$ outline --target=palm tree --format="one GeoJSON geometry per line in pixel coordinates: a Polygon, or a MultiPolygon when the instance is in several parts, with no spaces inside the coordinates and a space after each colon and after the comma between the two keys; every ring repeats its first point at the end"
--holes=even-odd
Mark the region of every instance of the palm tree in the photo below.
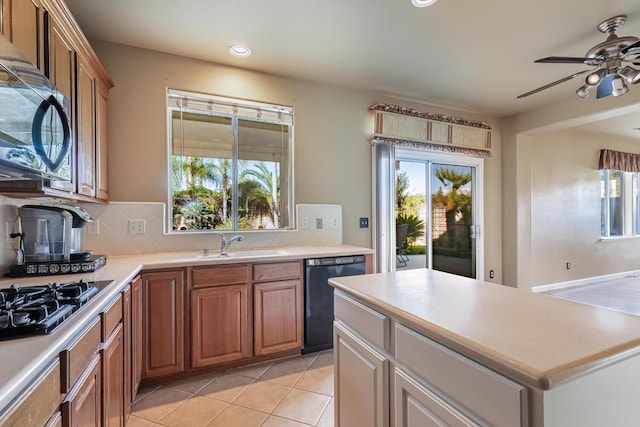
{"type": "Polygon", "coordinates": [[[403,209],[405,204],[405,200],[408,194],[407,194],[409,186],[409,178],[407,172],[398,172],[396,175],[396,214],[401,215],[406,214],[406,209],[403,209]]]}
{"type": "Polygon", "coordinates": [[[228,213],[228,206],[230,187],[231,159],[217,158],[209,167],[213,182],[219,184],[222,195],[222,222],[225,222],[229,216],[228,213]]]}
{"type": "Polygon", "coordinates": [[[279,196],[278,191],[279,183],[278,162],[271,163],[274,165],[270,168],[268,164],[264,162],[259,162],[253,168],[245,170],[241,175],[241,178],[253,177],[259,183],[266,194],[270,196],[269,207],[270,207],[273,224],[277,227],[279,223],[279,196]]]}
{"type": "Polygon", "coordinates": [[[448,230],[455,224],[455,217],[460,209],[460,202],[458,194],[458,190],[471,181],[472,177],[471,173],[465,173],[449,168],[441,167],[436,169],[435,174],[436,178],[446,187],[448,187],[449,190],[446,196],[446,201],[445,212],[448,230]]]}

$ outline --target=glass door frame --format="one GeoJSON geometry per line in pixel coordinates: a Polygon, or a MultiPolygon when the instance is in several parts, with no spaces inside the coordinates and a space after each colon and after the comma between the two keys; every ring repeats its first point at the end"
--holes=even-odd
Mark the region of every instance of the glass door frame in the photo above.
{"type": "MultiPolygon", "coordinates": [[[[476,279],[484,279],[484,235],[483,231],[484,225],[484,159],[452,154],[444,154],[399,148],[395,150],[395,161],[419,162],[424,163],[426,168],[425,183],[425,201],[429,218],[427,218],[425,238],[427,246],[426,251],[427,264],[426,268],[433,269],[432,233],[431,220],[432,205],[431,196],[433,192],[431,185],[432,164],[438,164],[469,167],[474,168],[472,184],[472,193],[474,197],[472,205],[472,214],[475,238],[475,263],[476,279]]],[[[395,196],[397,192],[393,191],[394,207],[396,203],[395,196]]],[[[395,229],[395,220],[389,227],[395,229]]]]}

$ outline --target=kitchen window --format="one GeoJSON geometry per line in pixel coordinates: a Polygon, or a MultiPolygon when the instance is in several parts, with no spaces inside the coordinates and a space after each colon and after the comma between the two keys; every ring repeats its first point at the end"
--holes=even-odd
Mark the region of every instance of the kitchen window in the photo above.
{"type": "Polygon", "coordinates": [[[236,230],[240,231],[286,229],[292,225],[293,187],[292,153],[293,139],[293,108],[290,107],[168,89],[168,117],[170,189],[170,229],[176,232],[218,230],[236,230]]]}
{"type": "Polygon", "coordinates": [[[627,237],[640,235],[640,215],[638,191],[640,174],[637,172],[626,172],[615,170],[604,169],[600,171],[601,173],[601,236],[606,238],[611,237],[627,237]]]}

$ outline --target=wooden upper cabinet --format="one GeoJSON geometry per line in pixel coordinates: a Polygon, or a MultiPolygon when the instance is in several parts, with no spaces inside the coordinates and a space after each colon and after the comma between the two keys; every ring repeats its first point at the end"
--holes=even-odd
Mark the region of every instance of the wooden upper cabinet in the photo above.
{"type": "Polygon", "coordinates": [[[28,60],[42,71],[45,71],[44,66],[45,61],[44,54],[44,8],[41,0],[0,0],[2,3],[2,33],[9,40],[21,51],[28,60]]]}
{"type": "MultiPolygon", "coordinates": [[[[65,95],[71,100],[71,111],[74,112],[75,86],[76,64],[76,50],[70,37],[64,27],[53,14],[46,12],[44,22],[45,22],[48,53],[48,61],[45,67],[45,72],[53,84],[65,95]]],[[[74,118],[72,113],[72,123],[74,118]]]]}
{"type": "Polygon", "coordinates": [[[96,198],[107,201],[109,199],[108,186],[108,171],[107,167],[108,159],[108,128],[107,124],[109,88],[105,85],[98,82],[96,86],[96,91],[95,108],[96,112],[95,121],[95,135],[96,171],[96,198]]]}
{"type": "Polygon", "coordinates": [[[113,83],[62,0],[0,0],[0,30],[23,54],[28,60],[38,67],[69,100],[69,113],[74,141],[72,182],[52,181],[48,186],[56,190],[62,190],[74,198],[85,201],[109,201],[108,186],[107,155],[108,140],[107,109],[109,91],[113,83]]]}
{"type": "Polygon", "coordinates": [[[77,175],[77,193],[91,197],[96,196],[96,102],[96,86],[93,72],[89,66],[82,58],[78,58],[77,71],[77,137],[76,141],[77,175]]]}

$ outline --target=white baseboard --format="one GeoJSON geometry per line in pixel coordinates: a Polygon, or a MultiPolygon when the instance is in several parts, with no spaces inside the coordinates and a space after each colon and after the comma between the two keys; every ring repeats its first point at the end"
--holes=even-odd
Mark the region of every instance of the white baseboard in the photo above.
{"type": "Polygon", "coordinates": [[[635,271],[630,271],[611,274],[580,279],[569,281],[550,284],[540,285],[532,287],[532,292],[544,292],[559,289],[580,286],[592,284],[605,281],[637,275],[640,275],[640,270],[633,270],[635,271]]]}

